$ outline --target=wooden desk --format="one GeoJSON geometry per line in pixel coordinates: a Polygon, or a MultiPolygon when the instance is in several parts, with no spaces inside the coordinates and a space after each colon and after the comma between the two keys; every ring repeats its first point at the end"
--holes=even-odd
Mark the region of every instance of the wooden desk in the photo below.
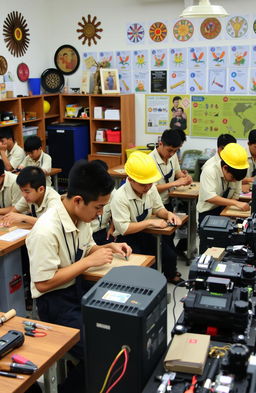
{"type": "MultiPolygon", "coordinates": [[[[15,308],[18,315],[22,316],[26,316],[25,303],[25,299],[22,268],[21,253],[20,247],[24,245],[26,236],[10,242],[0,240],[0,310],[7,311],[8,309],[15,308]]],[[[32,227],[27,224],[20,224],[16,226],[20,228],[29,229],[32,227]]],[[[6,234],[7,232],[0,228],[0,235],[6,234]]]]}
{"type": "Polygon", "coordinates": [[[53,179],[53,185],[54,189],[58,192],[58,174],[62,172],[62,169],[60,168],[52,168],[49,174],[53,179]]]}
{"type": "Polygon", "coordinates": [[[249,203],[251,201],[252,197],[252,192],[247,192],[249,193],[244,193],[240,194],[239,201],[245,202],[249,203]]]}
{"type": "Polygon", "coordinates": [[[126,179],[127,176],[125,171],[124,169],[124,165],[120,165],[113,167],[109,169],[108,168],[108,173],[109,173],[111,177],[115,178],[116,187],[119,188],[122,181],[122,180],[126,179]]]}
{"type": "MultiPolygon", "coordinates": [[[[45,393],[52,393],[57,392],[57,385],[56,362],[58,360],[78,342],[80,337],[80,330],[47,323],[45,325],[54,327],[52,330],[47,331],[47,336],[39,338],[25,336],[25,341],[23,345],[14,351],[4,357],[4,361],[10,362],[12,353],[16,353],[27,358],[33,362],[38,366],[38,370],[33,374],[28,376],[23,374],[25,379],[14,379],[0,376],[0,391],[3,393],[22,393],[26,391],[41,375],[45,374],[45,393]]],[[[22,322],[25,318],[15,317],[5,323],[0,328],[0,332],[1,336],[5,334],[10,330],[16,330],[24,332],[24,330],[22,322]]]]}
{"type": "Polygon", "coordinates": [[[179,198],[186,202],[188,206],[188,228],[187,251],[187,256],[189,260],[193,257],[193,255],[196,251],[196,233],[197,229],[196,218],[196,207],[197,199],[199,194],[199,190],[200,182],[194,182],[189,186],[184,186],[178,187],[170,192],[169,196],[173,198],[179,198]]]}
{"type": "Polygon", "coordinates": [[[155,256],[144,255],[138,254],[131,254],[127,262],[125,259],[123,259],[115,256],[111,264],[103,265],[105,266],[94,267],[90,268],[86,271],[83,274],[84,279],[91,281],[97,281],[110,271],[113,267],[128,266],[130,265],[143,266],[149,267],[153,265],[155,261],[155,256]]]}
{"type": "Polygon", "coordinates": [[[223,216],[233,218],[246,218],[250,217],[251,213],[251,209],[248,211],[243,211],[238,209],[237,207],[233,206],[231,207],[225,207],[222,211],[220,215],[223,216]]]}
{"type": "MultiPolygon", "coordinates": [[[[159,272],[162,272],[162,251],[161,247],[162,239],[162,235],[169,235],[169,236],[173,234],[177,228],[177,226],[169,226],[165,228],[148,228],[143,231],[143,232],[155,235],[156,236],[157,244],[157,268],[159,272]]],[[[179,215],[179,216],[181,220],[182,221],[181,226],[185,224],[188,220],[188,216],[186,215],[179,215]]]]}

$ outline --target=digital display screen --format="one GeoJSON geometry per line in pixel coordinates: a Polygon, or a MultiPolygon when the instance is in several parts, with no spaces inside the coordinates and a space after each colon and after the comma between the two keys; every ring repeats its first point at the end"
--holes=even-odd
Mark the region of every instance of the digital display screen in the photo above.
{"type": "Polygon", "coordinates": [[[227,217],[221,217],[209,216],[207,221],[205,227],[225,229],[227,228],[229,220],[228,221],[227,217]]]}
{"type": "Polygon", "coordinates": [[[216,307],[225,308],[227,303],[227,299],[223,297],[224,298],[213,296],[209,296],[203,295],[200,299],[200,300],[199,304],[202,305],[208,306],[212,306],[216,307]]]}

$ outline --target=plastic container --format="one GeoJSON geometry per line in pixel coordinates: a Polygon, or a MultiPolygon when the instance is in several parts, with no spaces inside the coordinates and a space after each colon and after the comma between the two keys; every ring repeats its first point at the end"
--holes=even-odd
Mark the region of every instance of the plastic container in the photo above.
{"type": "Polygon", "coordinates": [[[120,143],[121,141],[121,131],[106,130],[107,142],[120,143]]]}
{"type": "Polygon", "coordinates": [[[41,87],[41,78],[29,78],[28,81],[28,89],[32,94],[33,95],[40,95],[41,87]]]}
{"type": "Polygon", "coordinates": [[[148,154],[152,151],[146,146],[135,146],[135,147],[127,149],[126,150],[126,155],[128,160],[130,154],[135,151],[139,151],[138,150],[143,152],[147,154],[148,154]]]}

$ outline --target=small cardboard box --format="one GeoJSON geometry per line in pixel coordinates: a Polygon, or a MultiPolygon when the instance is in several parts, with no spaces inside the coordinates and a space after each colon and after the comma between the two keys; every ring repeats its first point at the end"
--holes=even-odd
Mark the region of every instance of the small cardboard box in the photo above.
{"type": "Polygon", "coordinates": [[[210,341],[210,335],[197,334],[191,333],[185,333],[181,335],[174,335],[173,339],[170,346],[165,358],[164,363],[166,370],[171,371],[203,375],[204,367],[207,359],[210,341]]]}
{"type": "Polygon", "coordinates": [[[215,247],[210,247],[212,248],[208,248],[204,253],[205,255],[209,255],[211,256],[218,261],[221,261],[225,254],[225,248],[215,247]]]}

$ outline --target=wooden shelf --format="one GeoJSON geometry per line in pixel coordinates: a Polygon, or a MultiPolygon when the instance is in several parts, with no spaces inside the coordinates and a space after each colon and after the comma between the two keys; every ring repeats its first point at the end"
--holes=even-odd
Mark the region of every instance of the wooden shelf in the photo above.
{"type": "Polygon", "coordinates": [[[45,117],[47,119],[58,117],[59,117],[59,114],[46,114],[45,117]]]}
{"type": "Polygon", "coordinates": [[[0,127],[8,127],[15,126],[21,124],[18,122],[14,123],[6,124],[0,124],[0,127]]]}
{"type": "Polygon", "coordinates": [[[103,119],[105,118],[100,119],[96,118],[92,118],[93,121],[98,121],[111,122],[116,121],[114,122],[119,122],[122,120],[120,119],[103,119]]]}
{"type": "Polygon", "coordinates": [[[42,121],[42,118],[35,118],[37,119],[23,120],[22,123],[24,124],[34,122],[42,121]]]}
{"type": "Polygon", "coordinates": [[[80,117],[79,118],[75,117],[65,117],[62,119],[67,120],[77,120],[81,121],[82,120],[83,121],[90,120],[89,116],[88,118],[84,118],[80,117]]]}
{"type": "Polygon", "coordinates": [[[105,142],[107,141],[103,142],[95,141],[91,143],[95,144],[99,144],[114,145],[122,145],[121,141],[120,143],[118,142],[105,142]]]}

